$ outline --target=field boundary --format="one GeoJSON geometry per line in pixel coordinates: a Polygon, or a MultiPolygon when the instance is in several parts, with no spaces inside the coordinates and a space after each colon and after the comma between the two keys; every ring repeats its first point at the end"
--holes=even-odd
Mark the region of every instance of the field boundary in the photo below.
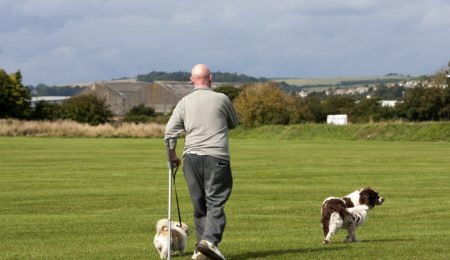
{"type": "Polygon", "coordinates": [[[133,123],[124,123],[116,125],[110,124],[105,124],[94,126],[87,124],[78,123],[73,121],[62,120],[54,121],[24,121],[9,119],[0,119],[0,136],[17,136],[40,137],[85,137],[92,138],[105,137],[110,138],[125,137],[148,138],[158,138],[164,136],[165,125],[154,123],[141,123],[137,124],[133,123]]]}
{"type": "MultiPolygon", "coordinates": [[[[450,142],[450,122],[417,122],[413,123],[401,122],[386,122],[382,123],[353,124],[342,126],[319,124],[275,125],[262,126],[254,128],[247,128],[240,126],[236,129],[230,131],[231,138],[243,139],[308,140],[340,140],[344,141],[355,140],[400,141],[437,141],[450,142]]],[[[115,138],[119,137],[128,138],[163,138],[166,125],[153,123],[138,124],[130,123],[116,124],[118,125],[106,124],[95,126],[69,121],[23,121],[8,119],[0,119],[0,136],[12,137],[16,136],[39,137],[75,137],[98,138],[115,138]]]]}
{"type": "Polygon", "coordinates": [[[300,140],[343,140],[341,141],[360,140],[393,141],[439,141],[450,142],[450,122],[424,122],[416,123],[390,122],[388,123],[354,124],[343,126],[320,124],[277,125],[263,126],[249,129],[239,128],[231,132],[231,136],[235,138],[252,139],[250,138],[261,139],[270,139],[287,140],[291,139],[300,140]]]}

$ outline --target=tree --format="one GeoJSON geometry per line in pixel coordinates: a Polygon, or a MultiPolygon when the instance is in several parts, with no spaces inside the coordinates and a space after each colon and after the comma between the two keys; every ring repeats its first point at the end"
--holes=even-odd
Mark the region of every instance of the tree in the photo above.
{"type": "Polygon", "coordinates": [[[150,117],[152,117],[156,115],[154,108],[145,106],[146,105],[141,104],[141,105],[136,106],[131,109],[127,114],[128,115],[142,115],[150,117]]]}
{"type": "Polygon", "coordinates": [[[31,115],[31,119],[38,120],[51,120],[58,119],[60,116],[60,105],[44,101],[40,101],[35,104],[34,110],[33,108],[31,115]]]}
{"type": "MultiPolygon", "coordinates": [[[[439,114],[440,118],[446,120],[450,120],[450,85],[446,87],[443,92],[445,93],[445,103],[439,112],[439,114]]],[[[450,61],[449,64],[450,66],[450,61]]]]}
{"type": "MultiPolygon", "coordinates": [[[[311,106],[310,100],[321,99],[317,97],[310,98],[306,97],[307,98],[301,98],[295,95],[296,94],[291,94],[287,99],[287,107],[289,111],[290,116],[289,123],[292,124],[302,123],[309,122],[316,122],[315,110],[314,112],[315,107],[311,106]]],[[[320,106],[320,100],[319,103],[320,106]]]]}
{"type": "Polygon", "coordinates": [[[286,104],[286,94],[281,90],[280,90],[276,84],[272,82],[267,82],[269,83],[255,84],[244,86],[244,88],[240,95],[235,99],[235,106],[243,125],[251,126],[255,126],[267,124],[285,124],[289,123],[289,111],[286,104]]]}
{"type": "Polygon", "coordinates": [[[445,111],[446,103],[446,89],[438,87],[433,87],[427,88],[420,86],[413,89],[408,90],[405,94],[402,104],[398,108],[402,116],[407,118],[408,120],[419,121],[433,120],[437,120],[441,119],[440,114],[445,111]]]}
{"type": "Polygon", "coordinates": [[[354,122],[364,123],[374,121],[379,121],[382,119],[388,119],[393,117],[393,109],[388,107],[383,107],[379,98],[364,98],[359,101],[355,106],[352,116],[351,120],[354,122]]]}
{"type": "Polygon", "coordinates": [[[311,112],[313,116],[313,122],[320,123],[326,122],[327,118],[327,114],[325,110],[324,102],[323,97],[322,99],[320,95],[311,95],[307,97],[306,96],[305,102],[308,108],[311,112]]]}
{"type": "Polygon", "coordinates": [[[348,96],[340,95],[333,95],[335,96],[331,96],[325,100],[324,105],[325,112],[329,115],[330,114],[346,114],[350,116],[355,106],[355,101],[352,97],[348,96]]]}
{"type": "Polygon", "coordinates": [[[223,94],[227,95],[230,100],[232,101],[240,94],[242,90],[241,88],[237,88],[231,85],[223,85],[214,89],[215,92],[223,93],[223,94]]]}
{"type": "Polygon", "coordinates": [[[13,74],[8,75],[4,70],[0,69],[0,118],[9,118],[7,117],[23,119],[28,117],[30,112],[30,108],[31,96],[29,89],[22,85],[22,76],[20,70],[13,74]]]}
{"type": "Polygon", "coordinates": [[[156,116],[156,114],[154,108],[150,107],[146,107],[146,106],[142,104],[132,108],[125,116],[124,119],[125,122],[144,123],[152,121],[152,118],[156,116]]]}
{"type": "Polygon", "coordinates": [[[113,115],[110,109],[106,104],[105,100],[100,98],[93,94],[87,94],[75,96],[65,101],[61,106],[61,117],[64,119],[70,119],[79,122],[83,123],[87,123],[91,125],[96,125],[106,123],[111,121],[113,115]]]}

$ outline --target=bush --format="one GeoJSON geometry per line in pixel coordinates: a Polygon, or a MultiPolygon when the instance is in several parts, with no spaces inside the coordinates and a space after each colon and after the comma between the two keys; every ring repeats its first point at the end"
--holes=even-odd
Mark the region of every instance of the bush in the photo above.
{"type": "Polygon", "coordinates": [[[51,103],[44,101],[40,101],[35,104],[35,108],[32,110],[31,117],[32,120],[54,120],[59,118],[60,116],[60,105],[51,103]]]}
{"type": "Polygon", "coordinates": [[[29,89],[22,85],[22,76],[19,70],[15,74],[8,75],[4,70],[0,69],[0,118],[13,118],[24,119],[28,117],[30,112],[30,107],[31,95],[29,89]]]}
{"type": "Polygon", "coordinates": [[[270,82],[268,83],[258,84],[245,86],[242,92],[235,100],[235,106],[240,118],[242,124],[248,126],[254,126],[272,124],[288,124],[290,119],[290,114],[286,104],[288,96],[280,89],[278,87],[275,83],[270,82]]]}
{"type": "Polygon", "coordinates": [[[412,121],[444,120],[448,120],[448,113],[446,113],[449,105],[447,101],[448,90],[438,87],[416,87],[416,88],[408,90],[405,94],[402,104],[398,106],[398,110],[400,115],[405,118],[412,121]]]}
{"type": "Polygon", "coordinates": [[[242,89],[240,88],[235,87],[231,85],[222,85],[214,89],[215,93],[216,92],[222,93],[226,95],[227,95],[230,100],[232,101],[241,93],[242,89]]]}
{"type": "Polygon", "coordinates": [[[113,114],[109,108],[106,104],[105,100],[100,98],[93,94],[87,94],[75,96],[65,101],[61,106],[61,119],[70,119],[82,123],[87,123],[91,125],[96,125],[106,123],[112,121],[113,114]]]}
{"type": "Polygon", "coordinates": [[[146,105],[141,104],[132,108],[126,115],[133,116],[140,115],[144,115],[150,117],[152,117],[156,115],[154,108],[145,106],[146,105]]]}
{"type": "Polygon", "coordinates": [[[124,122],[139,123],[145,123],[152,122],[154,117],[156,116],[156,114],[154,108],[150,107],[146,107],[146,106],[142,104],[132,108],[125,116],[123,120],[124,122]]]}
{"type": "Polygon", "coordinates": [[[152,117],[151,117],[144,115],[126,115],[123,119],[122,121],[128,123],[147,123],[152,121],[152,117]]]}

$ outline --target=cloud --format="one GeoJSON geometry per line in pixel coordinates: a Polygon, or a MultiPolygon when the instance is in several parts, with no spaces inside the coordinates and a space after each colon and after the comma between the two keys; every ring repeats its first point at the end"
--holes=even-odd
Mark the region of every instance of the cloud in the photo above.
{"type": "Polygon", "coordinates": [[[450,41],[450,21],[447,17],[450,10],[450,2],[442,0],[419,1],[351,0],[342,2],[329,0],[307,1],[290,0],[216,1],[133,0],[129,1],[109,0],[5,0],[0,3],[0,66],[10,71],[21,69],[26,83],[35,84],[41,82],[52,84],[79,81],[101,80],[146,73],[152,70],[164,70],[168,71],[189,70],[192,65],[200,62],[209,64],[213,70],[246,73],[255,76],[277,77],[290,76],[316,76],[372,75],[394,72],[409,74],[421,74],[432,73],[441,66],[447,64],[450,52],[447,46],[450,41]]]}

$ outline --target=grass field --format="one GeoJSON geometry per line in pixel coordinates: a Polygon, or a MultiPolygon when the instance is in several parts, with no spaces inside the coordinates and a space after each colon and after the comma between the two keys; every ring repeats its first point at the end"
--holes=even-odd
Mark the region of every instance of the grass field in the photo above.
{"type": "MultiPolygon", "coordinates": [[[[230,259],[442,259],[450,257],[450,148],[449,142],[320,141],[231,139],[234,190],[226,208],[228,223],[221,250],[230,259]],[[320,209],[322,199],[331,195],[342,196],[368,184],[377,189],[386,199],[385,204],[370,212],[368,221],[358,232],[361,243],[343,244],[344,231],[334,237],[330,246],[321,246],[320,209]]],[[[158,219],[166,216],[167,176],[164,147],[161,139],[101,139],[0,137],[0,259],[159,259],[153,246],[154,226],[158,219]]],[[[182,174],[178,174],[177,182],[183,219],[193,230],[192,209],[182,174]]],[[[192,236],[188,243],[188,255],[173,259],[190,259],[194,242],[192,236]]]]}

